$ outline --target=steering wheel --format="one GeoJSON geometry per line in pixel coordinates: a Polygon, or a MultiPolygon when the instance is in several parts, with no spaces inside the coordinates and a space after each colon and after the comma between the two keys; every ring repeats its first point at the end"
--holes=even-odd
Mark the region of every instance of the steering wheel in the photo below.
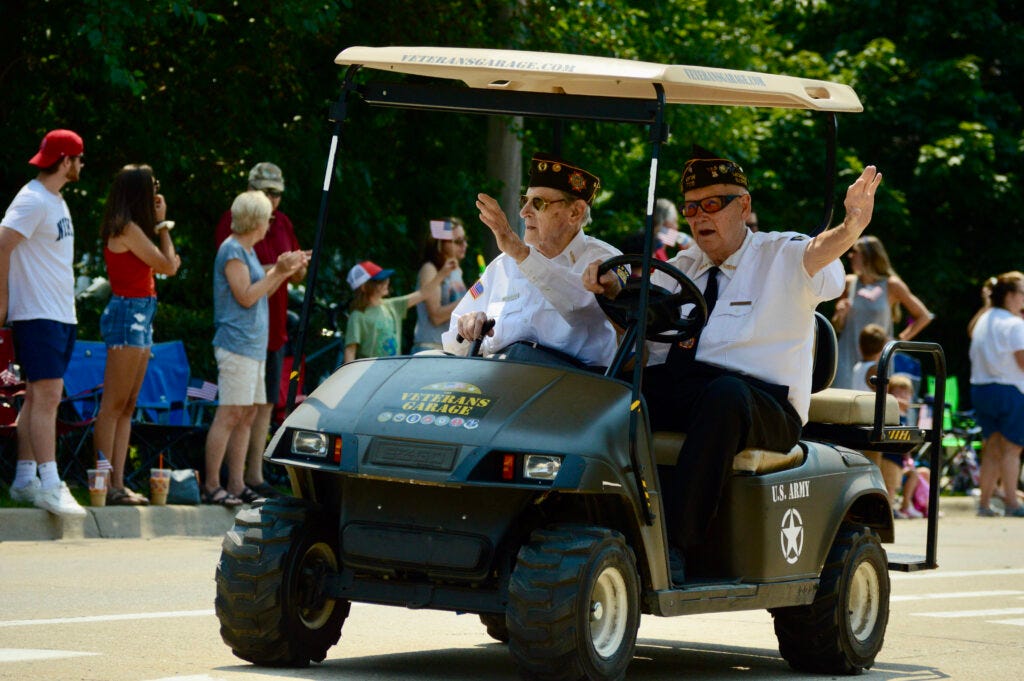
{"type": "MultiPolygon", "coordinates": [[[[649,290],[647,317],[646,340],[670,343],[685,341],[696,337],[707,320],[707,307],[702,293],[688,277],[668,263],[652,258],[650,262],[652,270],[662,272],[680,287],[676,292],[652,283],[649,290]],[[682,317],[679,307],[692,303],[693,308],[687,316],[682,317]]],[[[640,304],[641,278],[629,276],[617,297],[613,299],[595,293],[600,306],[610,320],[620,327],[626,327],[632,313],[640,304]]],[[[613,257],[601,264],[598,270],[598,277],[612,269],[626,265],[637,271],[642,267],[643,257],[637,253],[613,257]]]]}

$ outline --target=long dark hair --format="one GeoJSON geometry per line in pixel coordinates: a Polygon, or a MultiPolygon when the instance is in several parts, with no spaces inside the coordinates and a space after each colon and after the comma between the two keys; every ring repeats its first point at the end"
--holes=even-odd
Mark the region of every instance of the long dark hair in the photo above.
{"type": "MultiPolygon", "coordinates": [[[[423,240],[421,250],[420,265],[430,262],[439,270],[444,264],[447,259],[443,252],[442,247],[446,240],[440,240],[433,237],[429,229],[423,240]]],[[[453,227],[453,232],[455,227],[460,227],[465,231],[465,226],[462,220],[457,217],[451,216],[444,219],[452,223],[453,227]]]]}
{"type": "Polygon", "coordinates": [[[130,222],[136,223],[150,239],[155,239],[155,182],[152,168],[144,164],[131,164],[123,167],[116,175],[107,198],[104,214],[99,232],[105,246],[111,238],[121,235],[130,222]]]}

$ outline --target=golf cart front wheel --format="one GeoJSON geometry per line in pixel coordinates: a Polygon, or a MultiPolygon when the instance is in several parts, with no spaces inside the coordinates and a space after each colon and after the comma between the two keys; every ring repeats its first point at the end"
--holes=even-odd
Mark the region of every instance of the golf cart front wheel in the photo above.
{"type": "Polygon", "coordinates": [[[781,654],[793,668],[800,671],[830,674],[856,674],[872,666],[882,646],[888,620],[890,588],[886,556],[877,535],[870,528],[842,525],[827,558],[815,599],[810,605],[772,609],[774,624],[781,654]]]}
{"type": "Polygon", "coordinates": [[[634,653],[639,622],[639,581],[634,555],[619,532],[599,527],[562,525],[535,531],[527,544],[519,552],[509,587],[508,627],[510,651],[523,677],[548,681],[575,681],[579,679],[622,680],[634,653]]]}
{"type": "Polygon", "coordinates": [[[327,578],[339,570],[334,535],[317,522],[314,509],[295,499],[283,498],[269,501],[261,507],[241,511],[223,541],[221,558],[216,571],[217,595],[214,607],[221,624],[221,634],[236,656],[253,663],[266,666],[304,666],[324,659],[329,648],[339,641],[342,626],[350,610],[349,601],[330,598],[325,592],[327,578]]]}

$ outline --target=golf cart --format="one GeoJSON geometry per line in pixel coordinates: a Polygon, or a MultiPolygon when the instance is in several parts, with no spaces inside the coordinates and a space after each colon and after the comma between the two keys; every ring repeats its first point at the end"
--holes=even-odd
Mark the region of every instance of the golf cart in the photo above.
{"type": "MultiPolygon", "coordinates": [[[[715,542],[687,559],[687,582],[671,584],[658,466],[674,463],[683,433],[651,433],[640,389],[641,367],[625,368],[646,338],[667,343],[694,337],[706,319],[702,293],[678,270],[652,260],[650,237],[643,253],[608,262],[605,267],[629,266],[640,273],[605,310],[624,332],[616,357],[605,374],[503,359],[426,354],[361,360],[342,366],[290,413],[267,447],[265,458],[288,469],[294,498],[276,499],[240,512],[225,538],[216,576],[216,609],[223,639],[238,657],[259,665],[286,666],[321,661],[338,640],[352,601],[478,614],[491,637],[505,642],[522,676],[535,679],[622,679],[633,656],[640,615],[668,616],[756,609],[772,612],[781,654],[795,670],[853,674],[871,666],[882,644],[888,617],[889,571],[936,568],[937,486],[933,485],[925,556],[888,557],[880,543],[894,541],[893,517],[880,472],[862,451],[919,452],[928,447],[936,470],[940,432],[899,425],[897,404],[885,389],[895,351],[930,355],[937,375],[934,410],[942,414],[945,365],[939,345],[893,341],[882,353],[875,392],[829,389],[836,362],[836,336],[824,316],[816,321],[814,392],[805,438],[790,452],[748,450],[738,454],[712,530],[715,542]],[[672,276],[680,286],[672,291],[650,285],[654,266],[672,276]]],[[[350,97],[374,106],[621,122],[649,126],[652,154],[646,229],[650,235],[658,156],[667,136],[663,113],[669,104],[787,107],[823,112],[832,134],[826,155],[834,178],[835,113],[862,110],[855,93],[846,86],[785,76],[572,55],[455,48],[351,47],[335,59],[347,68],[343,92],[332,114],[337,127],[332,141],[304,315],[312,295],[342,121],[350,97]],[[385,82],[360,82],[359,76],[383,72],[432,77],[431,83],[392,76],[385,82]]],[[[832,184],[828,184],[822,229],[830,221],[832,184]]]]}

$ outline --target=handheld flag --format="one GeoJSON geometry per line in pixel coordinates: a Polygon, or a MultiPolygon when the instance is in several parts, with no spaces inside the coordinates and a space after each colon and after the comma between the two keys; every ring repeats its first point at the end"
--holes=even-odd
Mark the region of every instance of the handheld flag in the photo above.
{"type": "Polygon", "coordinates": [[[432,237],[439,240],[453,240],[453,224],[451,221],[443,220],[430,220],[430,228],[432,237]]]}

